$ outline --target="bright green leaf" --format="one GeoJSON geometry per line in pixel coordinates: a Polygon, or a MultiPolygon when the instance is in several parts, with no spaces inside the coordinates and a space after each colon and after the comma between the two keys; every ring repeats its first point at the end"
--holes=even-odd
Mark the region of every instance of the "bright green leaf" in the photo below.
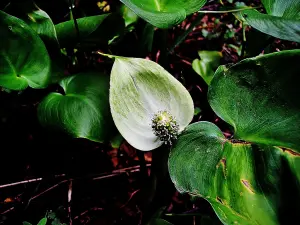
{"type": "Polygon", "coordinates": [[[234,127],[236,138],[259,143],[268,144],[290,148],[300,152],[300,135],[298,123],[300,123],[300,102],[298,96],[300,96],[300,90],[298,86],[300,79],[299,73],[300,69],[300,64],[295,62],[300,62],[300,50],[290,50],[247,59],[233,66],[225,67],[219,67],[209,89],[208,98],[211,106],[218,116],[234,127]]]}
{"type": "Polygon", "coordinates": [[[46,225],[47,223],[47,218],[42,218],[37,225],[46,225]]]}
{"type": "Polygon", "coordinates": [[[44,43],[40,38],[24,21],[0,11],[0,36],[1,40],[0,45],[0,86],[14,90],[21,90],[25,89],[29,86],[33,88],[45,88],[49,82],[50,74],[50,59],[44,43]]]}
{"type": "Polygon", "coordinates": [[[209,87],[208,98],[211,106],[215,113],[234,128],[234,135],[232,139],[225,138],[220,129],[213,124],[208,122],[195,123],[186,128],[172,148],[169,160],[169,170],[171,178],[179,191],[202,197],[209,201],[218,216],[224,224],[266,224],[270,225],[289,224],[299,220],[300,196],[300,126],[300,101],[298,97],[300,93],[298,86],[300,79],[299,75],[300,65],[293,62],[300,61],[300,50],[290,50],[246,59],[234,65],[219,67],[209,87]]]}
{"type": "Polygon", "coordinates": [[[99,15],[86,17],[77,19],[79,34],[78,34],[73,20],[72,20],[55,25],[59,42],[61,47],[70,46],[75,44],[79,41],[78,36],[80,39],[80,41],[86,41],[84,42],[90,41],[92,44],[96,42],[99,43],[105,43],[107,44],[109,40],[113,38],[117,35],[124,30],[125,25],[122,17],[116,14],[102,14],[104,15],[99,15]]]}
{"type": "Polygon", "coordinates": [[[120,0],[139,16],[154,26],[161,28],[169,28],[180,23],[185,19],[187,15],[191,14],[199,10],[206,2],[206,0],[120,0]]]}
{"type": "Polygon", "coordinates": [[[124,19],[125,23],[125,25],[126,27],[133,24],[138,20],[138,16],[129,8],[125,5],[123,3],[120,9],[124,19]]]}
{"type": "Polygon", "coordinates": [[[116,57],[111,73],[110,90],[110,102],[111,112],[115,123],[119,131],[126,140],[134,147],[140,150],[152,150],[164,144],[154,134],[151,127],[151,120],[155,114],[161,111],[168,111],[176,120],[180,130],[183,130],[192,120],[194,112],[193,102],[189,93],[180,82],[159,65],[149,60],[136,58],[130,58],[116,57]]]}
{"type": "Polygon", "coordinates": [[[109,108],[109,77],[99,73],[93,72],[74,75],[65,79],[60,82],[60,84],[64,91],[64,94],[56,93],[50,93],[40,104],[38,108],[38,118],[42,125],[51,127],[62,130],[77,138],[85,138],[93,141],[100,142],[107,141],[115,132],[115,131],[109,108]]]}
{"type": "Polygon", "coordinates": [[[262,32],[278,38],[291,41],[300,42],[300,1],[296,0],[262,0],[268,14],[261,13],[256,10],[246,10],[241,13],[240,14],[247,23],[256,29],[262,32]]]}
{"type": "Polygon", "coordinates": [[[203,78],[205,82],[209,85],[214,75],[214,73],[216,69],[220,64],[220,60],[222,57],[222,53],[217,51],[199,51],[198,53],[200,57],[200,61],[199,59],[195,59],[192,64],[192,66],[196,73],[197,73],[203,78]]]}

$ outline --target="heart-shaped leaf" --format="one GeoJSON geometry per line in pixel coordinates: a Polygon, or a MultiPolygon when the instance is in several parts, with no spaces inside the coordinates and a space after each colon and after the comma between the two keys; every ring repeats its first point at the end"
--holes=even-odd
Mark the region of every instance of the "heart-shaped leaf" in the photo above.
{"type": "Polygon", "coordinates": [[[235,65],[227,67],[223,66],[219,67],[209,87],[208,98],[211,106],[218,116],[234,127],[234,137],[230,139],[225,138],[220,129],[213,124],[208,122],[195,123],[187,127],[173,147],[169,159],[169,171],[172,179],[178,190],[202,197],[209,201],[218,216],[224,224],[290,224],[300,219],[297,211],[300,207],[300,113],[300,101],[298,97],[300,93],[298,86],[300,79],[299,75],[300,65],[293,63],[300,60],[300,50],[292,50],[246,59],[235,65]]]}
{"type": "Polygon", "coordinates": [[[110,40],[115,36],[123,32],[125,26],[124,20],[120,15],[114,14],[102,14],[104,15],[99,15],[80,18],[76,20],[78,25],[78,32],[76,28],[73,20],[68,21],[60,23],[55,26],[57,33],[58,39],[61,47],[71,46],[82,40],[87,41],[88,38],[92,38],[94,42],[96,41],[102,43],[106,43],[110,40]]]}
{"type": "Polygon", "coordinates": [[[132,58],[116,57],[111,73],[110,90],[110,104],[112,116],[116,126],[124,138],[134,147],[140,150],[152,150],[164,144],[154,133],[152,129],[152,120],[155,115],[160,112],[167,111],[162,116],[165,120],[169,113],[175,119],[180,131],[184,129],[192,120],[194,112],[193,102],[189,93],[180,82],[159,65],[149,60],[136,58],[132,58]]]}
{"type": "Polygon", "coordinates": [[[72,136],[78,138],[85,138],[93,141],[100,142],[106,141],[115,134],[115,128],[111,116],[109,108],[109,77],[95,72],[90,72],[69,77],[61,81],[60,84],[64,91],[64,94],[56,93],[50,93],[40,104],[38,108],[38,117],[41,124],[45,126],[49,126],[53,128],[63,130],[72,136]]]}
{"type": "Polygon", "coordinates": [[[240,14],[247,23],[256,29],[262,32],[281,39],[293,41],[300,42],[300,1],[272,0],[263,0],[264,7],[266,8],[267,14],[260,13],[256,10],[246,10],[240,14]]]}
{"type": "Polygon", "coordinates": [[[169,28],[182,22],[186,17],[186,16],[199,10],[206,2],[206,0],[120,0],[131,9],[139,16],[154,26],[161,28],[169,28]]]}
{"type": "Polygon", "coordinates": [[[21,90],[25,89],[29,86],[33,88],[45,88],[49,82],[50,74],[50,59],[44,43],[36,33],[23,21],[15,17],[0,11],[0,36],[1,40],[0,45],[0,86],[14,90],[21,90]]]}

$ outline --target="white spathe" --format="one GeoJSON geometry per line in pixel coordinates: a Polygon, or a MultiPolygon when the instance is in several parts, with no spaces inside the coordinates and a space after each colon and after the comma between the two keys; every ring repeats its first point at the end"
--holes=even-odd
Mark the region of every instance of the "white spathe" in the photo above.
{"type": "Polygon", "coordinates": [[[137,149],[145,151],[152,150],[164,144],[154,134],[151,127],[151,120],[156,113],[160,111],[167,111],[175,118],[179,126],[179,131],[182,131],[192,120],[194,112],[194,107],[192,99],[189,93],[184,86],[162,67],[156,63],[150,60],[135,58],[115,57],[115,61],[111,72],[110,89],[110,105],[112,116],[116,126],[121,134],[127,141],[130,144],[137,149]]]}

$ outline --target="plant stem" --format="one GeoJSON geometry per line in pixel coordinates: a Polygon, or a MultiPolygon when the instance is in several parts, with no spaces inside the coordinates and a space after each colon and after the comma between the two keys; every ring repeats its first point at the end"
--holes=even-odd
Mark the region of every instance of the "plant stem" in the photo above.
{"type": "Polygon", "coordinates": [[[168,206],[175,191],[174,186],[170,178],[168,170],[168,160],[170,149],[170,147],[166,146],[162,146],[152,151],[151,177],[155,185],[155,192],[151,202],[147,207],[145,211],[144,218],[145,222],[149,221],[157,211],[163,207],[168,206]]]}
{"type": "Polygon", "coordinates": [[[169,54],[173,53],[174,49],[181,43],[183,42],[188,35],[194,28],[194,27],[198,25],[202,19],[204,15],[200,13],[199,13],[196,18],[190,25],[186,31],[178,37],[172,47],[169,49],[168,54],[169,54]]]}
{"type": "Polygon", "coordinates": [[[199,10],[198,13],[210,14],[214,14],[225,13],[238,12],[246,10],[260,8],[258,7],[246,7],[242,8],[229,10],[213,11],[208,10],[206,11],[199,10]]]}

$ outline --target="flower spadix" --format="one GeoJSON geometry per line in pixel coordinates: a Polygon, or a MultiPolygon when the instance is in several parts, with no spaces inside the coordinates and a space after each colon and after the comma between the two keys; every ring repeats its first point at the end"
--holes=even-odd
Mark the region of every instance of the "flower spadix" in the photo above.
{"type": "Polygon", "coordinates": [[[116,126],[127,142],[137,149],[147,151],[157,148],[163,144],[171,144],[176,139],[178,135],[192,120],[194,111],[193,101],[189,93],[181,83],[177,80],[163,68],[154,62],[145,59],[133,58],[115,57],[115,61],[111,72],[110,89],[110,104],[112,116],[116,126]]]}

